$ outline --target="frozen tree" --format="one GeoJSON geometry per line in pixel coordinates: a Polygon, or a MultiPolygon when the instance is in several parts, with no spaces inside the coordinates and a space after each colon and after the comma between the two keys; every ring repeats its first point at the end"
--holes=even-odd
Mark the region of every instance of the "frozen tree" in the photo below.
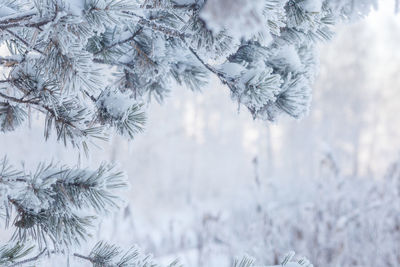
{"type": "MultiPolygon", "coordinates": [[[[44,114],[44,135],[47,140],[54,132],[58,140],[88,153],[90,143],[96,140],[106,140],[110,129],[130,139],[143,128],[145,120],[143,104],[152,99],[162,101],[176,84],[183,84],[193,90],[198,90],[206,83],[209,75],[214,75],[229,88],[233,99],[248,109],[256,119],[273,120],[282,112],[298,119],[307,112],[311,99],[311,85],[317,70],[315,43],[332,37],[332,25],[338,20],[367,12],[375,1],[283,0],[232,1],[232,5],[227,5],[226,1],[178,0],[35,0],[0,0],[0,43],[8,52],[0,57],[3,77],[0,81],[0,131],[9,132],[24,124],[33,113],[44,114]],[[232,7],[221,14],[221,8],[232,7]],[[238,19],[235,23],[228,22],[238,19]]],[[[125,186],[121,173],[106,164],[93,171],[50,164],[40,164],[35,172],[13,169],[4,159],[0,175],[1,191],[7,225],[12,220],[16,245],[2,248],[1,253],[4,264],[15,265],[17,258],[25,256],[31,248],[24,245],[29,241],[36,243],[39,254],[33,260],[44,254],[65,253],[75,244],[88,237],[87,227],[93,218],[81,215],[90,212],[100,214],[116,206],[114,189],[125,186]]],[[[121,253],[114,247],[100,243],[87,258],[96,266],[103,266],[121,253]]],[[[139,266],[135,253],[131,251],[116,260],[116,265],[139,266]]],[[[140,267],[148,264],[140,261],[140,267]]]]}

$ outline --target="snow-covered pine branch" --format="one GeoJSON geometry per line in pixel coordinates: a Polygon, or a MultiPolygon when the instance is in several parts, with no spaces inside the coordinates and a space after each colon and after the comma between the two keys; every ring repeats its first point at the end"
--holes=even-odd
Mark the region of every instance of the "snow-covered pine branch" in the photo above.
{"type": "MultiPolygon", "coordinates": [[[[8,250],[15,251],[16,256],[24,250],[19,244],[37,244],[40,250],[45,248],[54,252],[61,252],[73,245],[78,244],[89,236],[88,228],[96,218],[97,215],[101,215],[119,206],[118,190],[126,186],[126,182],[123,173],[108,165],[101,165],[97,170],[91,170],[58,166],[54,164],[40,164],[34,172],[29,172],[25,170],[16,170],[5,157],[0,163],[0,192],[2,217],[5,221],[5,225],[13,230],[12,242],[16,242],[17,247],[4,248],[4,255],[8,255],[8,250]]],[[[10,257],[12,261],[18,259],[10,257]]]]}
{"type": "MultiPolygon", "coordinates": [[[[192,90],[198,90],[208,81],[208,75],[215,75],[229,89],[233,99],[248,108],[255,118],[274,120],[283,112],[297,119],[307,113],[311,99],[311,86],[317,70],[316,42],[331,38],[333,25],[340,19],[357,17],[368,11],[375,1],[351,0],[253,0],[228,0],[187,0],[0,0],[0,44],[9,51],[0,57],[0,66],[6,71],[0,81],[0,132],[10,132],[21,126],[33,111],[45,115],[44,132],[47,139],[54,131],[58,140],[88,152],[89,143],[96,139],[106,140],[109,128],[131,139],[143,128],[145,120],[142,104],[152,99],[162,102],[176,83],[185,85],[192,90]]],[[[32,241],[40,246],[36,256],[16,262],[30,250],[19,243],[0,248],[0,260],[8,261],[9,266],[37,260],[50,246],[52,251],[63,252],[65,248],[84,239],[93,217],[80,215],[77,211],[87,208],[97,214],[115,206],[113,190],[123,186],[120,173],[105,165],[94,171],[63,167],[52,164],[40,165],[36,172],[16,171],[4,159],[0,165],[0,193],[6,213],[5,218],[15,229],[14,240],[25,243],[32,241]]],[[[100,244],[89,257],[94,259],[96,252],[114,252],[114,247],[100,244]]]]}
{"type": "MultiPolygon", "coordinates": [[[[111,127],[130,138],[143,127],[144,115],[140,110],[141,103],[152,98],[162,101],[173,86],[173,82],[183,83],[192,89],[201,88],[207,81],[207,74],[215,75],[230,88],[233,99],[246,106],[256,118],[274,120],[281,112],[297,118],[304,115],[308,110],[311,99],[311,86],[317,70],[316,42],[329,39],[332,35],[332,25],[344,17],[352,17],[348,1],[310,0],[304,1],[280,0],[234,1],[227,12],[216,13],[219,7],[227,6],[223,0],[201,1],[171,1],[80,0],[70,1],[42,0],[33,2],[25,0],[11,1],[2,0],[0,4],[5,11],[0,20],[1,42],[7,45],[10,55],[2,58],[0,63],[9,70],[1,83],[0,95],[2,131],[10,131],[22,124],[29,108],[47,115],[46,138],[55,129],[60,140],[78,147],[88,148],[87,142],[95,138],[105,139],[104,127],[111,127]],[[117,92],[124,93],[122,109],[117,114],[104,114],[114,109],[103,106],[105,102],[113,106],[120,105],[104,98],[116,99],[117,92]],[[102,97],[100,106],[97,100],[102,97]]],[[[368,10],[372,2],[360,3],[352,7],[357,14],[368,10]]]]}

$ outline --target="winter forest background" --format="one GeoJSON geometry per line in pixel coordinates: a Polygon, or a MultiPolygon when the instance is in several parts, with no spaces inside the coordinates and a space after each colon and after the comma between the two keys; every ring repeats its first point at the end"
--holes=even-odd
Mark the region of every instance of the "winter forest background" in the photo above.
{"type": "MultiPolygon", "coordinates": [[[[147,121],[145,131],[137,135],[132,143],[116,135],[102,148],[92,148],[89,158],[53,139],[44,142],[41,117],[33,117],[29,122],[30,126],[0,136],[0,156],[7,155],[11,162],[24,161],[27,167],[34,168],[40,161],[55,161],[71,165],[78,164],[95,168],[103,161],[116,162],[128,175],[131,189],[124,191],[125,207],[101,220],[99,228],[94,230],[94,238],[82,247],[82,251],[88,251],[97,240],[105,240],[127,247],[138,243],[145,251],[150,252],[161,262],[168,262],[177,257],[188,267],[214,267],[229,266],[233,257],[247,253],[262,262],[277,264],[285,253],[292,250],[307,257],[317,267],[373,266],[386,267],[400,265],[400,143],[399,67],[400,17],[394,13],[394,1],[384,0],[367,17],[350,24],[336,26],[334,40],[319,44],[320,70],[313,88],[313,99],[309,115],[300,120],[282,116],[274,123],[251,119],[251,114],[231,100],[227,88],[215,77],[199,92],[180,87],[174,88],[164,103],[151,102],[147,109],[147,121]]],[[[48,266],[60,266],[69,260],[72,266],[86,266],[80,260],[58,256],[51,259],[48,266]]],[[[2,235],[5,241],[9,233],[5,231],[2,235]]]]}

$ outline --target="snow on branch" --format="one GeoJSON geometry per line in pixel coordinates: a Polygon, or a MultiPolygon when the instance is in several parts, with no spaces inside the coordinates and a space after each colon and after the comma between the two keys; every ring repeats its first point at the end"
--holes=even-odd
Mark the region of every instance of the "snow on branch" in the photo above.
{"type": "Polygon", "coordinates": [[[85,239],[88,235],[87,227],[91,225],[97,214],[101,214],[118,207],[119,199],[117,194],[118,190],[127,186],[123,173],[117,170],[111,165],[102,165],[96,170],[73,168],[51,164],[39,164],[35,172],[19,171],[9,164],[6,157],[0,163],[0,194],[5,212],[5,219],[7,226],[11,223],[14,230],[13,240],[24,243],[33,240],[41,247],[50,247],[57,251],[77,243],[85,239]],[[86,216],[79,215],[81,210],[86,210],[90,215],[90,210],[94,211],[94,215],[86,216]]]}

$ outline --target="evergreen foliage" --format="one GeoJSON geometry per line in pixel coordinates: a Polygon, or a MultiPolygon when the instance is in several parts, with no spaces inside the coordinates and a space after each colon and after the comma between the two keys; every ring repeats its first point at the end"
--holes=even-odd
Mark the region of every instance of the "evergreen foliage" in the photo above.
{"type": "MultiPolygon", "coordinates": [[[[315,42],[331,38],[333,24],[342,17],[351,17],[353,13],[348,8],[350,1],[276,0],[254,0],[254,7],[261,7],[259,27],[243,36],[227,27],[217,28],[206,12],[213,1],[192,0],[188,1],[179,0],[0,0],[0,43],[7,47],[8,55],[0,56],[0,64],[5,73],[0,82],[0,132],[9,132],[24,124],[32,111],[45,114],[44,135],[47,140],[54,131],[58,140],[88,152],[89,144],[96,140],[106,140],[110,129],[130,139],[144,128],[145,118],[142,105],[152,99],[162,102],[175,84],[182,84],[193,90],[199,90],[209,80],[208,75],[214,75],[228,87],[234,100],[248,108],[255,119],[274,120],[282,112],[298,119],[307,112],[311,99],[311,86],[316,70],[315,42]]],[[[93,171],[50,164],[40,164],[35,172],[14,169],[5,158],[0,164],[0,193],[6,225],[15,228],[12,244],[0,248],[0,263],[6,267],[35,260],[44,254],[63,253],[89,236],[88,228],[95,218],[81,214],[99,215],[117,206],[115,190],[125,186],[122,173],[105,164],[93,171]],[[16,261],[30,253],[31,247],[24,245],[31,242],[37,245],[38,255],[22,262],[16,261]]],[[[122,254],[117,247],[100,242],[86,258],[96,266],[154,266],[150,257],[141,257],[135,249],[122,254]]],[[[246,259],[235,266],[251,266],[251,261],[246,259]]],[[[370,4],[361,4],[357,10],[367,10],[370,4]]]]}
{"type": "Polygon", "coordinates": [[[5,246],[2,250],[1,258],[12,262],[28,253],[32,248],[24,248],[24,244],[36,243],[39,250],[45,249],[55,253],[62,252],[86,239],[90,234],[87,228],[91,226],[97,215],[101,215],[118,206],[117,190],[126,186],[123,173],[108,165],[102,165],[96,170],[91,170],[58,166],[54,164],[40,164],[34,172],[16,170],[5,157],[0,163],[0,194],[2,206],[1,211],[7,227],[14,227],[14,233],[11,241],[16,243],[12,247],[5,246]],[[15,256],[8,256],[11,252],[15,256]]]}
{"type": "Polygon", "coordinates": [[[46,138],[54,128],[60,141],[87,149],[87,142],[95,138],[106,139],[105,127],[114,127],[117,132],[130,138],[143,127],[144,116],[141,103],[154,98],[161,102],[171,89],[173,82],[186,85],[192,89],[199,89],[206,83],[208,74],[215,74],[229,88],[234,99],[248,108],[255,118],[273,120],[281,113],[286,113],[293,117],[301,117],[307,112],[311,99],[311,86],[316,70],[315,42],[329,39],[332,35],[332,25],[342,16],[348,16],[347,2],[323,1],[318,5],[308,3],[316,1],[285,1],[271,0],[263,2],[261,29],[267,29],[236,41],[230,29],[210,30],[212,24],[202,18],[203,1],[195,1],[182,4],[172,1],[79,0],[69,1],[42,0],[34,1],[9,1],[3,0],[0,4],[5,13],[0,21],[1,41],[8,46],[10,55],[1,58],[2,65],[8,69],[5,79],[1,80],[0,125],[3,132],[12,130],[21,125],[31,108],[47,115],[45,131],[46,138]],[[105,71],[110,75],[103,76],[105,71]]]}

